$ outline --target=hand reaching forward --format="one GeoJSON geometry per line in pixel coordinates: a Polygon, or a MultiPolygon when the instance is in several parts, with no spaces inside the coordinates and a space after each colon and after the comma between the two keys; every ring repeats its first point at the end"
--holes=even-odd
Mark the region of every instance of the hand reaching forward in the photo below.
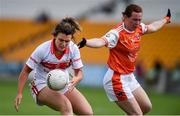
{"type": "Polygon", "coordinates": [[[81,38],[83,39],[77,44],[79,49],[84,47],[86,45],[87,41],[85,38],[81,38]]]}

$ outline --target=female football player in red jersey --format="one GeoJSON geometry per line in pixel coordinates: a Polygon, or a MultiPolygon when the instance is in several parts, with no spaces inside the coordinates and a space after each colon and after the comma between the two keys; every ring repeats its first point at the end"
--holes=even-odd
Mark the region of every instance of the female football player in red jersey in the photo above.
{"type": "Polygon", "coordinates": [[[141,23],[142,17],[142,8],[139,6],[134,4],[130,4],[132,5],[127,6],[125,10],[122,14],[123,16],[123,20],[115,27],[108,32],[103,36],[101,38],[97,38],[87,39],[83,38],[81,42],[79,42],[79,48],[81,48],[85,46],[93,48],[97,48],[105,46],[109,48],[109,57],[107,63],[109,68],[104,77],[103,84],[107,95],[110,101],[114,101],[126,114],[131,115],[142,115],[147,113],[151,110],[152,106],[152,105],[147,95],[144,90],[137,81],[133,73],[135,69],[135,63],[140,47],[140,38],[142,35],[158,31],[161,28],[166,24],[170,22],[171,14],[169,8],[167,15],[163,19],[153,22],[152,23],[147,25],[143,23],[141,23]]]}
{"type": "Polygon", "coordinates": [[[73,112],[74,113],[78,115],[92,115],[93,113],[92,109],[90,105],[86,99],[75,86],[79,83],[83,76],[82,68],[83,66],[80,56],[80,54],[79,50],[77,46],[73,41],[74,37],[74,34],[78,31],[80,31],[80,26],[75,19],[74,19],[70,17],[66,17],[57,25],[54,32],[53,33],[53,39],[43,43],[36,48],[27,61],[19,76],[18,89],[17,95],[15,99],[14,105],[17,112],[19,110],[19,106],[21,102],[22,98],[23,89],[24,87],[29,74],[32,70],[35,70],[34,80],[31,82],[31,86],[33,97],[37,104],[40,105],[46,105],[51,108],[57,111],[61,112],[62,115],[73,115],[73,112]],[[71,65],[74,70],[74,75],[72,79],[66,88],[62,91],[54,91],[47,87],[46,83],[47,73],[52,70],[55,69],[62,69],[66,70],[71,65]]]}

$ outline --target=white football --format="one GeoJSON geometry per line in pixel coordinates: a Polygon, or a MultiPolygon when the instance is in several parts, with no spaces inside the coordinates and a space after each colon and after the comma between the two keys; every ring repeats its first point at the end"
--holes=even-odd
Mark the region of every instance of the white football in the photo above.
{"type": "Polygon", "coordinates": [[[47,75],[47,82],[46,80],[47,84],[47,85],[50,89],[58,91],[64,89],[68,83],[69,81],[69,75],[67,71],[62,70],[58,69],[53,69],[55,70],[51,70],[47,75]]]}

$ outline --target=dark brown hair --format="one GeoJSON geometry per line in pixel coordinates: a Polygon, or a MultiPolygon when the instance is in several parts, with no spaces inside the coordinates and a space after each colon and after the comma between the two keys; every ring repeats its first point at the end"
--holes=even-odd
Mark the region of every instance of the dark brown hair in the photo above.
{"type": "Polygon", "coordinates": [[[139,6],[134,4],[130,4],[130,5],[126,7],[125,12],[124,10],[123,15],[126,15],[127,17],[131,17],[132,13],[133,12],[137,12],[138,13],[142,12],[142,8],[139,6]]]}
{"type": "Polygon", "coordinates": [[[65,17],[67,18],[63,18],[58,25],[57,24],[53,32],[52,31],[52,35],[56,36],[59,34],[57,33],[62,33],[68,35],[72,35],[73,39],[75,37],[73,36],[77,31],[81,31],[81,28],[79,24],[74,18],[70,17],[65,17]]]}

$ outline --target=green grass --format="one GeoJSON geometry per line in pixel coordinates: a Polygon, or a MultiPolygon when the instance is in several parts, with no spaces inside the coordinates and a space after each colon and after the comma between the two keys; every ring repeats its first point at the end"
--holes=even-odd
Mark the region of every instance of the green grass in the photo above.
{"type": "MultiPolygon", "coordinates": [[[[31,96],[31,94],[28,85],[25,87],[23,95],[22,103],[21,103],[19,112],[16,112],[13,105],[14,101],[17,91],[17,82],[6,82],[0,81],[0,115],[24,115],[26,114],[31,115],[35,114],[38,115],[58,115],[59,113],[45,106],[37,106],[34,102],[31,96]]],[[[114,115],[123,114],[122,110],[117,107],[114,103],[110,102],[109,102],[103,89],[101,88],[89,88],[79,87],[79,90],[83,93],[90,103],[93,109],[95,115],[103,114],[110,115],[114,115]]],[[[149,95],[153,105],[152,111],[148,114],[153,115],[165,115],[180,114],[180,97],[179,95],[165,94],[158,94],[154,92],[150,92],[149,95]]]]}

